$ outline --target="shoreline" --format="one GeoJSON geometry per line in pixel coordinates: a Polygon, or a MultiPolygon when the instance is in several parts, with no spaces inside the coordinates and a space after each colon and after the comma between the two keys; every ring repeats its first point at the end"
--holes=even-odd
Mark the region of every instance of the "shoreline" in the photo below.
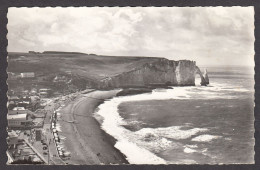
{"type": "Polygon", "coordinates": [[[61,119],[60,123],[62,131],[60,134],[66,138],[64,145],[67,151],[71,152],[71,158],[64,161],[68,164],[84,165],[111,164],[117,165],[129,164],[126,156],[119,149],[115,147],[117,140],[112,136],[103,130],[101,126],[102,126],[101,121],[94,115],[98,108],[104,101],[115,97],[124,96],[128,96],[140,94],[145,93],[150,93],[155,88],[129,88],[125,89],[96,90],[80,93],[74,100],[64,105],[59,112],[61,112],[61,119]],[[88,140],[89,137],[97,139],[92,139],[92,142],[88,140]],[[96,147],[99,143],[101,150],[96,147]],[[89,122],[88,126],[82,126],[89,122]],[[90,129],[86,130],[86,127],[90,129]]]}
{"type": "Polygon", "coordinates": [[[99,121],[95,118],[94,114],[99,105],[103,103],[103,101],[111,98],[116,97],[119,90],[110,90],[108,91],[91,91],[91,92],[78,95],[74,101],[70,102],[65,106],[61,109],[62,121],[60,121],[62,132],[59,133],[66,138],[64,145],[71,154],[71,159],[64,161],[68,164],[82,164],[86,165],[107,164],[128,164],[130,163],[126,160],[126,156],[122,153],[116,148],[114,146],[116,142],[115,138],[108,134],[102,129],[99,121]],[[68,123],[68,121],[73,121],[77,123],[68,123]]]}

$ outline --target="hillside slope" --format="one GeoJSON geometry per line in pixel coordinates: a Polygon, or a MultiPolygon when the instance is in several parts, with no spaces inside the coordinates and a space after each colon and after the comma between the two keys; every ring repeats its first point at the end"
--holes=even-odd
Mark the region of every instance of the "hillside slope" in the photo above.
{"type": "Polygon", "coordinates": [[[55,53],[42,53],[38,54],[26,53],[15,53],[9,52],[8,65],[8,72],[12,72],[16,73],[23,72],[31,72],[48,74],[61,72],[70,71],[74,74],[79,76],[83,78],[98,80],[128,71],[137,67],[141,66],[146,63],[156,61],[160,58],[144,57],[134,57],[104,56],[92,54],[91,55],[87,54],[63,53],[59,54],[55,53]]]}
{"type": "MultiPolygon", "coordinates": [[[[55,85],[58,89],[62,83],[55,83],[54,78],[60,75],[65,76],[72,81],[66,81],[66,83],[70,82],[79,89],[90,88],[97,88],[102,89],[124,87],[139,87],[156,86],[160,85],[165,86],[180,86],[195,85],[195,74],[199,73],[202,81],[201,85],[206,85],[207,83],[196,64],[196,62],[187,60],[176,61],[170,60],[164,58],[144,57],[111,56],[106,56],[91,54],[87,54],[72,52],[46,52],[42,53],[9,53],[8,65],[8,72],[17,73],[19,74],[23,72],[34,72],[37,79],[36,83],[41,84],[44,86],[49,85],[55,85]]],[[[17,82],[13,81],[11,85],[17,82]]]]}

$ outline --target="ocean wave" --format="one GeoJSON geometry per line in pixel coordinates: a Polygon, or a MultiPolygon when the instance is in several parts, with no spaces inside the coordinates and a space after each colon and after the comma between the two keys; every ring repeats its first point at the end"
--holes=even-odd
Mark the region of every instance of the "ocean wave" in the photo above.
{"type": "Polygon", "coordinates": [[[192,139],[192,141],[201,142],[210,142],[215,139],[221,138],[221,136],[217,136],[206,134],[202,135],[196,137],[192,139]]]}
{"type": "Polygon", "coordinates": [[[191,153],[198,152],[196,150],[186,147],[185,146],[184,152],[187,153],[191,153]]]}
{"type": "Polygon", "coordinates": [[[158,153],[168,149],[176,149],[182,147],[182,145],[175,140],[177,140],[186,139],[198,133],[203,131],[207,131],[207,129],[203,129],[195,128],[187,130],[180,130],[181,126],[171,126],[173,127],[159,128],[144,128],[138,131],[134,132],[134,142],[140,146],[154,153],[158,153]]]}
{"type": "Polygon", "coordinates": [[[195,149],[193,148],[198,148],[198,145],[186,145],[185,147],[192,148],[195,149]]]}
{"type": "Polygon", "coordinates": [[[233,85],[226,83],[211,83],[209,87],[211,89],[209,90],[218,91],[229,91],[242,92],[246,92],[251,91],[245,88],[241,85],[236,85],[238,84],[233,85]]]}
{"type": "MultiPolygon", "coordinates": [[[[185,94],[185,89],[180,87],[180,90],[174,90],[174,93],[168,94],[164,92],[154,92],[151,94],[143,94],[134,96],[130,96],[118,97],[106,101],[98,107],[96,114],[104,118],[101,126],[105,131],[116,139],[117,139],[115,146],[118,149],[124,154],[126,155],[128,161],[132,164],[162,164],[167,163],[166,161],[154,154],[170,148],[177,148],[181,146],[177,142],[171,141],[174,140],[187,139],[198,133],[208,131],[204,128],[191,128],[184,130],[180,129],[184,126],[176,126],[156,128],[144,128],[138,131],[134,132],[127,129],[122,126],[129,124],[119,115],[118,110],[118,105],[123,102],[129,101],[144,100],[161,99],[178,98],[178,95],[189,97],[189,96],[185,94]],[[160,93],[160,95],[157,94],[160,93]]],[[[185,127],[189,127],[189,125],[185,125],[185,127]]]]}
{"type": "MultiPolygon", "coordinates": [[[[115,147],[121,151],[122,153],[126,155],[128,161],[132,164],[164,164],[168,162],[154,154],[169,149],[180,148],[182,145],[175,141],[174,142],[171,140],[178,140],[190,138],[200,132],[205,132],[209,130],[205,128],[192,128],[185,130],[180,129],[184,126],[176,126],[156,128],[144,128],[134,132],[127,129],[122,126],[127,124],[119,114],[117,108],[119,102],[113,101],[118,99],[115,98],[110,100],[99,106],[99,109],[96,114],[100,115],[104,118],[101,126],[106,132],[114,137],[117,141],[115,147]]],[[[186,124],[185,127],[190,127],[186,124]]]]}
{"type": "Polygon", "coordinates": [[[194,128],[186,130],[181,130],[180,128],[184,126],[170,126],[172,127],[158,128],[144,128],[134,133],[141,135],[142,136],[148,135],[146,134],[151,134],[162,137],[173,139],[177,140],[190,138],[192,136],[200,132],[204,132],[209,130],[205,128],[194,128]]]}
{"type": "Polygon", "coordinates": [[[224,83],[212,83],[207,86],[196,86],[186,89],[188,95],[189,95],[194,99],[235,99],[241,97],[238,95],[234,93],[241,93],[250,92],[250,90],[243,87],[244,86],[235,85],[224,83]]]}
{"type": "MultiPolygon", "coordinates": [[[[221,137],[206,134],[195,137],[192,136],[205,132],[209,132],[209,129],[203,128],[194,128],[189,123],[182,126],[177,126],[153,128],[144,128],[134,132],[124,127],[124,125],[134,124],[138,124],[138,122],[132,121],[126,121],[118,114],[118,107],[121,103],[134,101],[157,100],[180,99],[180,100],[195,99],[213,99],[218,98],[230,99],[238,97],[226,93],[225,85],[212,84],[208,87],[199,86],[189,87],[173,87],[173,89],[159,90],[155,90],[150,93],[146,93],[137,95],[116,97],[106,101],[99,106],[95,114],[102,118],[101,128],[103,129],[117,140],[115,147],[125,154],[130,164],[163,164],[170,163],[155,154],[165,150],[183,147],[184,146],[177,141],[190,138],[192,142],[208,142],[221,137]],[[182,129],[182,127],[187,127],[189,128],[182,129]]],[[[194,147],[185,146],[183,151],[186,153],[192,153],[197,151],[196,146],[194,147]]],[[[241,92],[247,90],[242,88],[238,89],[229,86],[232,92],[238,90],[241,92]]]]}
{"type": "Polygon", "coordinates": [[[117,111],[117,107],[120,102],[116,102],[117,98],[105,102],[99,106],[99,110],[97,111],[97,115],[98,114],[104,118],[101,126],[105,131],[116,139],[117,139],[115,146],[118,149],[124,154],[126,155],[128,161],[132,164],[166,164],[167,162],[153,153],[146,149],[138,146],[135,141],[131,140],[132,139],[138,139],[138,135],[135,134],[121,125],[123,125],[127,124],[119,114],[117,111]]]}
{"type": "Polygon", "coordinates": [[[167,164],[167,161],[157,156],[151,152],[143,148],[141,148],[134,143],[126,141],[127,140],[118,140],[120,141],[116,142],[115,147],[121,151],[121,152],[127,156],[127,159],[129,163],[134,164],[167,164]]]}

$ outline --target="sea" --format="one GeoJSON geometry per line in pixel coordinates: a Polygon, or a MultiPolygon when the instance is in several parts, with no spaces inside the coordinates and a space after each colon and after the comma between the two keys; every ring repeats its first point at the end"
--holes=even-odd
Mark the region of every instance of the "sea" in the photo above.
{"type": "MultiPolygon", "coordinates": [[[[178,87],[172,87],[172,89],[155,89],[151,93],[147,93],[129,96],[122,96],[113,98],[99,105],[95,115],[102,118],[101,126],[104,131],[112,136],[116,139],[115,147],[123,153],[130,164],[254,164],[254,145],[255,145],[254,132],[254,67],[224,66],[208,66],[207,69],[210,82],[209,86],[200,86],[200,76],[196,76],[196,86],[178,87]]],[[[205,68],[201,67],[202,71],[205,68]]]]}

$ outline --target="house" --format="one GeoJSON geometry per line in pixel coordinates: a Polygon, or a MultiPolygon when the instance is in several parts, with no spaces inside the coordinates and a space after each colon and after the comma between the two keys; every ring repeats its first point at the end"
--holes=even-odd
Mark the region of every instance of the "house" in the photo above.
{"type": "Polygon", "coordinates": [[[41,92],[39,93],[42,98],[46,98],[50,95],[46,92],[41,92]]]}
{"type": "Polygon", "coordinates": [[[23,107],[15,107],[11,110],[18,111],[24,111],[26,109],[23,107]]]}
{"type": "Polygon", "coordinates": [[[13,101],[8,101],[7,104],[8,110],[11,110],[17,106],[15,102],[13,101]]]}
{"type": "Polygon", "coordinates": [[[49,96],[51,92],[51,90],[49,89],[39,89],[39,95],[44,98],[49,97],[49,96]]]}
{"type": "Polygon", "coordinates": [[[32,90],[31,88],[30,95],[36,95],[37,93],[37,89],[33,88],[32,90]]]}
{"type": "Polygon", "coordinates": [[[35,73],[33,72],[23,72],[25,73],[21,73],[21,78],[34,78],[35,77],[35,73]]]}
{"type": "Polygon", "coordinates": [[[10,72],[6,72],[8,73],[8,80],[17,80],[18,77],[17,77],[15,73],[10,72]]]}
{"type": "Polygon", "coordinates": [[[8,100],[11,101],[17,102],[21,99],[17,96],[8,96],[8,100]]]}
{"type": "Polygon", "coordinates": [[[56,76],[53,80],[53,82],[58,83],[56,82],[60,83],[63,83],[68,81],[67,77],[58,75],[59,76],[56,76]]]}
{"type": "Polygon", "coordinates": [[[15,148],[18,143],[18,135],[14,132],[16,131],[12,131],[8,132],[7,142],[8,146],[9,146],[13,145],[14,147],[15,148]]]}
{"type": "Polygon", "coordinates": [[[18,102],[17,106],[19,107],[28,108],[30,105],[30,101],[21,101],[23,102],[18,102]]]}
{"type": "Polygon", "coordinates": [[[28,127],[32,124],[32,120],[29,120],[29,118],[28,114],[24,113],[26,114],[10,114],[12,115],[8,114],[7,116],[8,124],[8,128],[23,128],[28,127]]]}
{"type": "Polygon", "coordinates": [[[50,89],[46,89],[48,88],[44,89],[39,89],[39,92],[50,92],[50,89]]]}
{"type": "Polygon", "coordinates": [[[8,115],[12,115],[25,114],[33,114],[33,112],[29,110],[22,107],[16,107],[14,108],[12,109],[14,110],[8,110],[8,115]]]}
{"type": "Polygon", "coordinates": [[[26,97],[29,93],[29,90],[24,90],[22,91],[21,92],[21,93],[24,97],[22,98],[26,98],[26,97]]]}
{"type": "Polygon", "coordinates": [[[68,70],[69,71],[65,71],[66,74],[71,75],[72,75],[72,72],[68,70]]]}

